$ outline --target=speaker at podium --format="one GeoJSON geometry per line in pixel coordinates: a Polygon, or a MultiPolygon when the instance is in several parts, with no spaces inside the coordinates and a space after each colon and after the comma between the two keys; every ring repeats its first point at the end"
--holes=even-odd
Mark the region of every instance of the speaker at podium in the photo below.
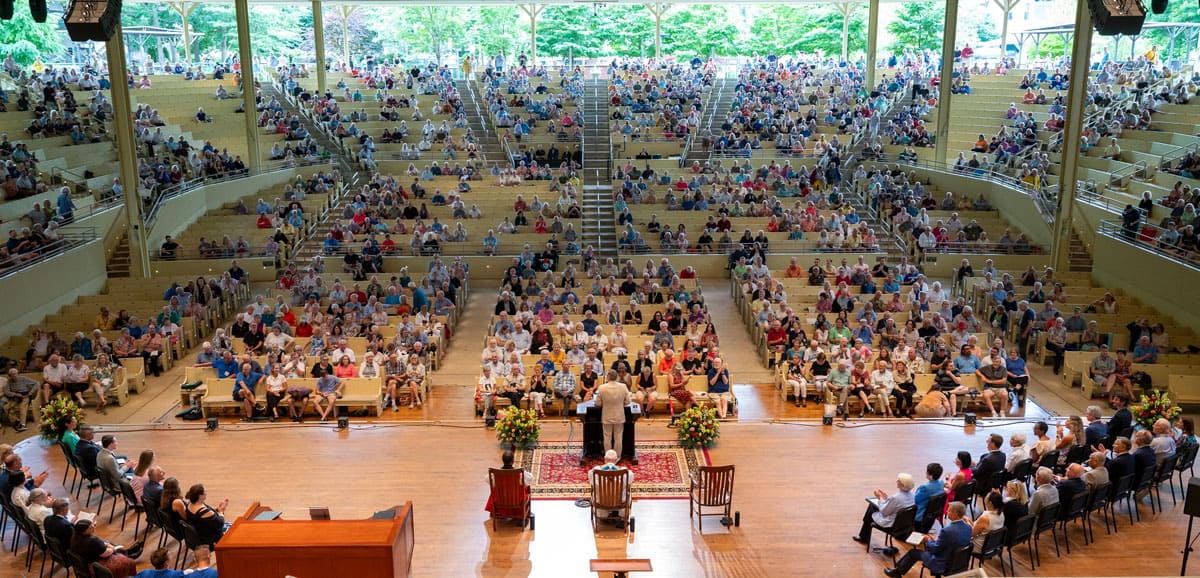
{"type": "MultiPolygon", "coordinates": [[[[604,453],[602,415],[602,408],[595,407],[593,400],[576,404],[576,413],[583,423],[583,447],[578,461],[582,467],[589,458],[602,458],[604,453]]],[[[632,464],[637,465],[638,459],[635,444],[636,438],[635,423],[642,415],[640,404],[635,403],[624,406],[625,414],[625,421],[622,438],[622,458],[632,464]]]]}

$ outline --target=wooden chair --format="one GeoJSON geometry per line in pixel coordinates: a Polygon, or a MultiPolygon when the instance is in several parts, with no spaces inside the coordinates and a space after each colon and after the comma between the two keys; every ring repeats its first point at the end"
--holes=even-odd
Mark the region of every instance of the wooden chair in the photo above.
{"type": "Polygon", "coordinates": [[[506,469],[494,468],[489,468],[489,483],[491,490],[490,500],[493,531],[497,530],[497,519],[507,517],[498,512],[519,512],[520,516],[511,516],[520,518],[523,532],[527,522],[530,530],[534,529],[534,517],[531,512],[531,499],[529,487],[525,485],[524,478],[525,472],[523,468],[506,469]]]}
{"type": "Polygon", "coordinates": [[[935,522],[940,522],[943,518],[948,496],[943,492],[931,497],[926,505],[920,524],[917,529],[923,533],[927,533],[931,531],[935,522]]]}
{"type": "Polygon", "coordinates": [[[591,474],[593,478],[591,489],[592,524],[594,532],[598,531],[601,510],[612,511],[617,511],[627,533],[633,531],[634,520],[631,516],[632,497],[631,490],[631,478],[628,471],[623,469],[614,470],[593,470],[591,474]]]}
{"type": "Polygon", "coordinates": [[[736,512],[731,517],[732,505],[732,489],[734,481],[735,469],[734,464],[724,466],[700,466],[698,472],[690,474],[689,501],[689,518],[699,518],[698,524],[702,531],[702,517],[721,515],[721,524],[740,526],[740,512],[736,512]],[[722,508],[721,512],[704,514],[703,507],[722,508]]]}

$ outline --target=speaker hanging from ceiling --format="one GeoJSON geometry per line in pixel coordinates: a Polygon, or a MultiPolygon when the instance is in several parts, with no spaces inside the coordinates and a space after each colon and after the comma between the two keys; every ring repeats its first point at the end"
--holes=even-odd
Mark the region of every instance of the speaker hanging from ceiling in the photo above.
{"type": "Polygon", "coordinates": [[[1088,5],[1093,17],[1095,30],[1101,35],[1111,36],[1115,35],[1136,36],[1140,34],[1146,17],[1146,9],[1140,0],[1089,0],[1088,5]]]}
{"type": "Polygon", "coordinates": [[[70,38],[77,42],[88,40],[106,42],[114,35],[120,19],[121,0],[75,0],[68,6],[64,19],[64,23],[70,38]]]}
{"type": "Polygon", "coordinates": [[[12,20],[14,13],[14,4],[13,0],[0,0],[0,20],[12,20]]]}
{"type": "Polygon", "coordinates": [[[46,23],[48,13],[47,4],[47,0],[29,0],[30,12],[33,20],[38,23],[46,23]]]}

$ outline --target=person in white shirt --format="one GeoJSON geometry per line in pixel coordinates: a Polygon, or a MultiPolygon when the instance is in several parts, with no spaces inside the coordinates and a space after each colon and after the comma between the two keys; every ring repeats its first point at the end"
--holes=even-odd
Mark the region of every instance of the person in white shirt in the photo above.
{"type": "Polygon", "coordinates": [[[43,369],[43,381],[42,385],[43,399],[43,405],[48,404],[51,396],[65,390],[67,377],[67,366],[63,363],[59,355],[54,354],[49,357],[48,363],[43,369]]]}
{"type": "Polygon", "coordinates": [[[1030,458],[1028,447],[1026,445],[1026,436],[1022,433],[1013,433],[1010,438],[1010,443],[1011,449],[1006,461],[1005,469],[1012,474],[1018,464],[1030,458]]]}
{"type": "Polygon", "coordinates": [[[377,363],[373,352],[367,352],[359,368],[358,377],[363,378],[378,378],[381,373],[381,366],[377,363]]]}
{"type": "Polygon", "coordinates": [[[267,349],[273,349],[286,350],[289,345],[294,341],[294,337],[282,332],[280,328],[277,326],[272,328],[271,333],[266,336],[264,342],[267,349]]]}
{"type": "Polygon", "coordinates": [[[870,374],[871,386],[876,397],[877,413],[889,417],[893,417],[890,404],[891,394],[895,387],[895,383],[892,371],[888,367],[887,362],[879,359],[876,363],[876,369],[870,374]]]}
{"type": "Polygon", "coordinates": [[[52,509],[49,507],[53,499],[47,491],[41,488],[36,488],[30,492],[28,499],[28,504],[25,508],[26,517],[44,533],[44,529],[43,524],[44,520],[52,514],[52,509]]]}
{"type": "Polygon", "coordinates": [[[67,364],[64,379],[64,385],[68,393],[77,403],[80,408],[86,405],[81,393],[91,387],[91,368],[85,364],[82,355],[75,354],[70,365],[67,364]]]}
{"type": "Polygon", "coordinates": [[[484,408],[484,417],[494,414],[494,401],[496,386],[496,380],[492,373],[491,368],[485,365],[482,370],[482,374],[478,379],[475,392],[476,401],[481,402],[484,408]]]}
{"type": "Polygon", "coordinates": [[[348,347],[346,339],[340,339],[338,345],[338,346],[331,354],[332,359],[340,360],[344,357],[348,357],[351,363],[356,363],[357,359],[353,350],[348,347]]]}
{"type": "Polygon", "coordinates": [[[287,393],[287,376],[282,373],[280,364],[275,363],[271,365],[270,374],[265,378],[267,407],[269,415],[269,420],[273,422],[277,419],[277,406],[287,393]]]}

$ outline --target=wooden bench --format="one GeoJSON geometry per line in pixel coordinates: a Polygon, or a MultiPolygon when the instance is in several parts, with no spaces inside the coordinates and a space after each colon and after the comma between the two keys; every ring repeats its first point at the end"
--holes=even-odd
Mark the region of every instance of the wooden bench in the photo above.
{"type": "Polygon", "coordinates": [[[1168,384],[1167,388],[1171,399],[1177,404],[1181,406],[1186,405],[1193,406],[1200,405],[1200,375],[1188,375],[1170,374],[1168,377],[1168,384]]]}

